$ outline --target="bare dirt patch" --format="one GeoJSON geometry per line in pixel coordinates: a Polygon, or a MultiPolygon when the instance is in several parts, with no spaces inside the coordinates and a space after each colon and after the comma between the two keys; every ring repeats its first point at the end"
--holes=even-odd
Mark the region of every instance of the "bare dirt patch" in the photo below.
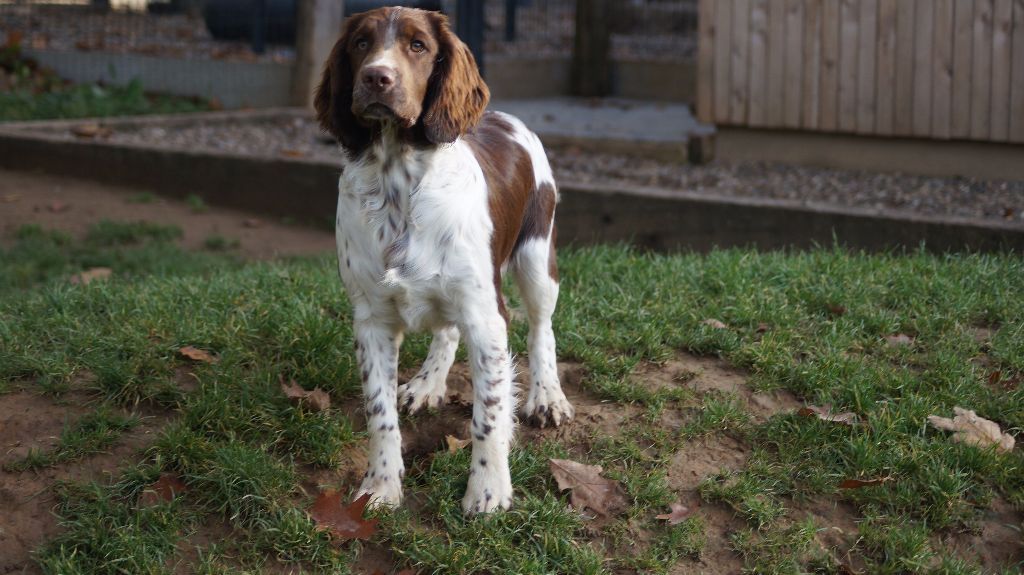
{"type": "MultiPolygon", "coordinates": [[[[168,199],[152,194],[146,204],[138,201],[144,189],[114,186],[49,175],[0,170],[0,246],[8,245],[14,232],[24,224],[37,224],[44,228],[64,231],[77,238],[83,237],[90,226],[104,219],[119,221],[145,221],[160,224],[175,224],[183,230],[182,247],[191,250],[202,249],[207,237],[218,236],[239,242],[238,248],[232,252],[252,259],[267,259],[275,257],[320,254],[334,249],[333,233],[328,231],[288,225],[235,210],[211,207],[198,214],[184,202],[168,199]]],[[[324,221],[332,215],[327,213],[324,221]]]]}
{"type": "MultiPolygon", "coordinates": [[[[71,480],[77,481],[100,480],[116,472],[125,460],[135,455],[139,449],[151,442],[154,435],[168,420],[165,416],[143,417],[139,426],[123,435],[116,444],[105,452],[78,460],[33,471],[11,472],[0,469],[0,520],[0,573],[37,573],[38,569],[30,558],[30,553],[56,532],[57,526],[52,511],[56,501],[50,488],[58,481],[71,480]]],[[[46,450],[54,447],[64,426],[90,411],[85,397],[74,394],[57,401],[22,389],[0,396],[0,465],[20,459],[32,449],[46,450]]]]}

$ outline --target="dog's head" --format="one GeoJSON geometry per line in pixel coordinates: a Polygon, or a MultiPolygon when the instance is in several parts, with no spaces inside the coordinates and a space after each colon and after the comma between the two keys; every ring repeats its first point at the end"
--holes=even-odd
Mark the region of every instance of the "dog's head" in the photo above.
{"type": "Polygon", "coordinates": [[[480,75],[473,55],[451,30],[446,17],[439,13],[407,8],[382,8],[349,17],[345,23],[342,34],[325,65],[321,82],[316,92],[314,104],[321,126],[336,137],[349,150],[359,152],[369,144],[375,132],[388,123],[435,144],[450,143],[478,123],[489,101],[489,90],[480,75]]]}

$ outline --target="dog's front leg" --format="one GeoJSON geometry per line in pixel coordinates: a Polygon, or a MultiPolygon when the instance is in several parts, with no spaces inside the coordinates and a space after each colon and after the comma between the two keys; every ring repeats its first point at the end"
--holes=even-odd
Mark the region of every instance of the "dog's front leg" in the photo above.
{"type": "Polygon", "coordinates": [[[469,319],[462,327],[470,358],[474,391],[473,417],[471,423],[472,447],[472,459],[467,489],[463,502],[463,509],[466,514],[484,513],[497,509],[510,508],[513,494],[508,459],[513,432],[514,410],[511,363],[507,343],[507,326],[495,308],[493,313],[469,319]]]}
{"type": "Polygon", "coordinates": [[[371,504],[394,506],[400,504],[402,497],[402,480],[405,473],[401,450],[401,439],[397,407],[397,359],[402,337],[401,332],[371,319],[355,322],[355,332],[357,361],[360,367],[367,419],[367,431],[369,435],[368,468],[358,495],[372,493],[371,504]]]}

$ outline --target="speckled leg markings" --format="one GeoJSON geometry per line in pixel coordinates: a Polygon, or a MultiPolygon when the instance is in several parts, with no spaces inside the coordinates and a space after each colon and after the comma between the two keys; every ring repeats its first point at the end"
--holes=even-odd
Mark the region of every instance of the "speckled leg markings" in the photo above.
{"type": "Polygon", "coordinates": [[[522,409],[523,416],[532,423],[543,427],[548,424],[558,426],[572,419],[574,415],[574,409],[565,396],[560,384],[557,368],[556,346],[551,320],[558,297],[559,286],[549,272],[549,256],[552,252],[547,239],[537,239],[524,243],[514,263],[513,272],[521,293],[528,316],[529,324],[528,344],[530,381],[527,400],[522,409]]]}
{"type": "Polygon", "coordinates": [[[434,331],[429,353],[420,371],[408,382],[398,387],[398,401],[401,409],[411,414],[425,408],[438,408],[444,403],[446,388],[446,377],[454,361],[460,337],[458,327],[448,326],[434,331]]]}
{"type": "Polygon", "coordinates": [[[371,505],[397,506],[402,500],[402,480],[405,473],[401,450],[401,439],[398,423],[397,400],[397,367],[398,351],[402,338],[401,334],[368,321],[356,322],[356,353],[361,372],[364,397],[366,402],[367,430],[369,435],[368,468],[358,494],[372,493],[371,505]]]}
{"type": "Polygon", "coordinates": [[[510,508],[512,501],[513,491],[508,463],[509,450],[514,428],[514,408],[511,359],[508,351],[506,326],[500,315],[494,312],[493,317],[476,325],[467,326],[464,331],[469,352],[474,392],[473,414],[470,431],[472,438],[472,458],[467,489],[463,502],[463,510],[468,515],[510,508]]]}

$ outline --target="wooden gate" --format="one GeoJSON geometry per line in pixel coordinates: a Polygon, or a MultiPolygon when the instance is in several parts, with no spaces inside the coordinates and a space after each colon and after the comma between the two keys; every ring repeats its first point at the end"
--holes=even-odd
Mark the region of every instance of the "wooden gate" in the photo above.
{"type": "Polygon", "coordinates": [[[702,121],[738,127],[774,128],[873,135],[1024,143],[1024,0],[699,0],[698,116],[702,121]]]}

